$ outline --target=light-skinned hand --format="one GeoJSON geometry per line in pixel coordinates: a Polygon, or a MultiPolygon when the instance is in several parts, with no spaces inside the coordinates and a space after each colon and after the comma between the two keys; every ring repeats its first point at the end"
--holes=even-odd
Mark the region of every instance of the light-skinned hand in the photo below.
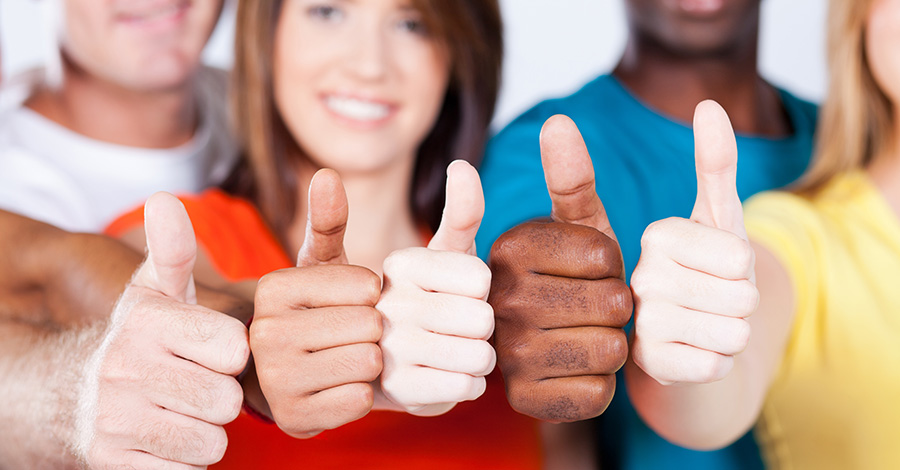
{"type": "Polygon", "coordinates": [[[410,248],[394,252],[384,261],[384,287],[377,307],[384,315],[384,333],[380,343],[384,360],[384,370],[381,377],[381,388],[386,398],[400,409],[416,415],[431,416],[447,412],[459,402],[478,398],[486,389],[486,377],[493,369],[496,362],[495,351],[488,342],[494,327],[493,311],[486,301],[490,288],[491,274],[488,268],[475,254],[474,239],[484,213],[484,200],[479,177],[475,169],[465,161],[455,161],[448,168],[446,203],[440,227],[426,248],[410,248]]]}
{"type": "Polygon", "coordinates": [[[192,274],[197,249],[191,223],[180,201],[168,194],[158,192],[145,205],[145,225],[148,255],[115,307],[106,335],[87,363],[76,417],[78,434],[77,453],[89,469],[128,468],[197,469],[218,462],[225,453],[227,439],[223,426],[238,417],[243,399],[242,390],[234,376],[243,370],[249,355],[247,332],[241,322],[227,315],[196,305],[196,292],[192,274]]]}
{"type": "Polygon", "coordinates": [[[661,384],[681,383],[710,383],[724,378],[732,369],[735,357],[747,347],[751,331],[747,319],[756,309],[759,298],[754,276],[754,253],[748,241],[743,222],[743,212],[736,188],[737,150],[733,131],[726,113],[716,102],[706,101],[697,106],[694,122],[698,195],[690,220],[673,218],[656,222],[648,227],[643,236],[641,258],[631,280],[635,303],[635,334],[632,353],[635,364],[661,384]]]}

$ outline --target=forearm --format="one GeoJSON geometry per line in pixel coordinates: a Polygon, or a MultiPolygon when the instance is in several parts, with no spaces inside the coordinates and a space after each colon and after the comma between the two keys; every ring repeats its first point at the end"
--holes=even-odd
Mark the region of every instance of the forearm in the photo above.
{"type": "Polygon", "coordinates": [[[662,385],[643,371],[630,359],[625,365],[625,376],[629,397],[640,416],[653,430],[672,443],[686,447],[701,450],[713,450],[729,445],[751,429],[760,412],[768,385],[768,379],[762,383],[752,377],[760,375],[753,372],[753,367],[738,357],[730,374],[722,380],[705,384],[684,384],[662,385]]]}
{"type": "Polygon", "coordinates": [[[84,365],[89,356],[99,342],[105,328],[104,321],[78,330],[55,331],[15,321],[2,321],[0,325],[0,394],[6,398],[6,405],[0,411],[0,419],[5,429],[0,444],[0,469],[18,469],[22,468],[47,469],[78,468],[78,463],[73,450],[76,434],[75,418],[84,365]]]}

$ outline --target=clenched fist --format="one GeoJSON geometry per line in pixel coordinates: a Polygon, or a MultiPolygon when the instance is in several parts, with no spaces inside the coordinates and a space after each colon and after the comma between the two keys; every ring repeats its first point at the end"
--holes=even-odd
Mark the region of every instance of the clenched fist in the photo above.
{"type": "Polygon", "coordinates": [[[196,245],[191,224],[181,203],[171,195],[160,193],[149,199],[144,210],[148,257],[116,305],[107,334],[86,365],[84,387],[80,394],[77,418],[79,456],[91,469],[134,468],[185,469],[205,467],[220,460],[226,451],[227,439],[223,426],[237,417],[243,400],[242,390],[235,377],[244,369],[249,353],[247,331],[241,322],[225,314],[197,306],[192,272],[196,255],[196,245]]]}
{"type": "Polygon", "coordinates": [[[374,307],[380,296],[381,281],[375,273],[363,267],[349,265],[342,244],[348,213],[346,195],[337,172],[325,169],[318,172],[310,183],[308,221],[305,238],[298,257],[298,266],[268,274],[260,280],[255,296],[255,317],[250,329],[250,339],[259,383],[275,421],[281,429],[293,437],[306,438],[361,418],[373,408],[375,394],[372,385],[382,370],[381,351],[377,344],[382,334],[382,316],[374,307]]]}
{"type": "Polygon", "coordinates": [[[489,301],[494,308],[496,319],[495,344],[510,403],[519,412],[550,422],[568,422],[592,418],[602,413],[611,401],[615,388],[615,373],[625,362],[628,353],[627,340],[623,328],[630,318],[632,307],[631,293],[624,281],[624,269],[620,250],[602,204],[595,190],[593,166],[580,134],[572,121],[564,116],[554,116],[545,123],[541,136],[541,150],[545,176],[553,205],[552,222],[531,222],[520,225],[503,234],[492,247],[490,258],[493,280],[489,301]]]}

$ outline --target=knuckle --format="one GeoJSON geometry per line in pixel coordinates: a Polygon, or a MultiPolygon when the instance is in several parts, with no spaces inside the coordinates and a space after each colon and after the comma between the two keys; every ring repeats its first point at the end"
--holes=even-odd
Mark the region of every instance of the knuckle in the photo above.
{"type": "Polygon", "coordinates": [[[486,302],[480,302],[478,307],[474,310],[471,320],[471,324],[473,327],[473,331],[477,334],[479,338],[488,339],[493,333],[495,324],[494,319],[494,311],[492,306],[486,302]]]}
{"type": "Polygon", "coordinates": [[[759,303],[760,297],[758,289],[753,283],[748,280],[744,280],[738,282],[734,298],[736,314],[740,317],[747,317],[753,314],[756,310],[759,303]]]}
{"type": "Polygon", "coordinates": [[[374,305],[378,300],[381,293],[381,280],[378,275],[366,268],[362,267],[357,267],[354,281],[363,295],[367,305],[374,305]]]}
{"type": "Polygon", "coordinates": [[[753,269],[755,261],[755,254],[749,242],[736,237],[736,241],[729,251],[728,262],[735,277],[749,277],[753,269]]]}
{"type": "Polygon", "coordinates": [[[412,248],[407,248],[392,252],[385,260],[383,264],[383,273],[392,277],[400,275],[408,271],[409,267],[413,264],[413,259],[415,256],[416,251],[412,248]]]}
{"type": "Polygon", "coordinates": [[[735,324],[734,331],[732,336],[733,340],[733,346],[732,351],[736,354],[744,351],[749,344],[752,333],[752,329],[750,324],[748,321],[741,319],[736,319],[735,324]]]}
{"type": "Polygon", "coordinates": [[[604,335],[606,346],[604,349],[604,354],[615,364],[617,364],[616,371],[623,366],[628,356],[628,345],[627,336],[622,329],[611,330],[611,334],[604,335]]]}
{"type": "Polygon", "coordinates": [[[714,382],[722,378],[724,371],[730,370],[729,364],[732,359],[728,356],[724,356],[711,352],[702,355],[697,368],[697,380],[702,383],[709,383],[714,382]]]}
{"type": "Polygon", "coordinates": [[[671,222],[667,219],[655,221],[648,225],[642,235],[641,244],[642,252],[654,249],[659,247],[665,239],[667,235],[667,227],[671,222]]]}
{"type": "Polygon", "coordinates": [[[206,464],[210,465],[218,462],[223,458],[227,448],[228,442],[228,437],[223,427],[215,426],[210,430],[206,440],[207,444],[204,453],[207,460],[206,464]]]}
{"type": "Polygon", "coordinates": [[[232,375],[237,375],[245,368],[250,354],[250,348],[248,332],[241,322],[233,318],[227,317],[226,327],[223,329],[224,341],[224,347],[221,353],[223,361],[223,371],[232,375]]]}
{"type": "Polygon", "coordinates": [[[226,423],[235,420],[241,412],[244,398],[242,388],[236,379],[232,377],[227,377],[221,389],[221,395],[218,403],[222,409],[224,419],[226,423]]]}
{"type": "Polygon", "coordinates": [[[496,362],[496,353],[493,347],[486,341],[480,341],[473,346],[473,364],[472,364],[475,375],[488,375],[492,370],[496,362]]]}
{"type": "Polygon", "coordinates": [[[467,270],[466,274],[471,280],[474,292],[473,298],[487,298],[490,290],[492,275],[491,271],[487,265],[477,257],[471,256],[472,262],[472,266],[467,270]]]}
{"type": "Polygon", "coordinates": [[[372,342],[362,345],[359,361],[361,380],[366,382],[370,382],[376,379],[381,373],[383,369],[382,349],[372,342]]]}

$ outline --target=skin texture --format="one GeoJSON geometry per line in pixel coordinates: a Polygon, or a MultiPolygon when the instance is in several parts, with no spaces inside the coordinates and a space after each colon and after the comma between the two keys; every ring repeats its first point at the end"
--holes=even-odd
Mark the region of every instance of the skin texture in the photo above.
{"type": "MultiPolygon", "coordinates": [[[[139,254],[115,241],[96,235],[72,234],[26,218],[0,211],[0,244],[19,248],[0,252],[0,260],[5,268],[0,280],[0,392],[18,406],[4,408],[0,416],[15,432],[6,433],[0,443],[0,468],[79,468],[79,458],[75,451],[83,437],[75,430],[81,411],[78,401],[87,388],[89,373],[85,366],[111,332],[110,313],[141,259],[139,254]]],[[[95,371],[94,380],[99,384],[100,371],[113,372],[128,358],[122,377],[135,378],[134,372],[148,371],[146,366],[156,360],[146,330],[164,321],[166,325],[161,331],[170,331],[182,322],[194,323],[191,317],[161,317],[148,306],[158,307],[167,302],[160,294],[148,289],[132,290],[127,303],[119,304],[119,318],[129,318],[121,322],[123,332],[118,335],[118,343],[136,336],[140,341],[119,349],[120,353],[107,352],[105,361],[109,367],[95,371]]],[[[205,306],[245,320],[252,311],[252,304],[198,285],[197,298],[205,306]]],[[[124,422],[134,417],[123,411],[123,405],[108,403],[94,407],[99,421],[106,411],[116,412],[124,422]]],[[[172,312],[211,314],[209,310],[185,306],[172,312]]],[[[121,388],[125,381],[106,385],[121,388]]],[[[142,379],[154,381],[151,373],[142,379]]],[[[98,385],[98,395],[107,393],[98,385]]],[[[100,460],[86,460],[100,465],[100,460]]]]}
{"type": "Polygon", "coordinates": [[[223,426],[237,417],[243,401],[243,393],[235,377],[244,369],[249,355],[247,330],[239,320],[196,305],[197,295],[192,273],[197,250],[190,221],[181,203],[171,195],[160,193],[148,200],[145,209],[148,255],[116,305],[103,340],[88,360],[78,401],[76,452],[92,468],[117,468],[123,466],[166,468],[198,468],[215,463],[224,455],[227,439],[223,426]]]}
{"type": "MultiPolygon", "coordinates": [[[[756,421],[784,353],[794,317],[794,287],[782,264],[766,248],[750,242],[756,265],[742,240],[742,220],[731,195],[736,161],[723,166],[724,161],[737,159],[732,149],[713,139],[702,142],[698,133],[698,159],[713,163],[707,170],[720,169],[719,175],[698,173],[698,182],[710,189],[705,200],[698,199],[699,213],[718,215],[693,222],[673,220],[661,224],[644,240],[653,255],[644,260],[643,255],[632,281],[637,307],[634,361],[625,366],[628,389],[637,410],[652,428],[674,443],[698,449],[722,448],[747,431],[756,421]],[[745,269],[753,268],[760,303],[754,314],[747,284],[755,280],[745,269]],[[670,294],[680,290],[685,297],[703,292],[706,300],[704,305],[689,304],[670,294]],[[684,313],[684,304],[694,307],[693,329],[678,324],[678,316],[684,313]],[[666,286],[654,272],[666,272],[666,286]],[[676,328],[663,335],[663,331],[675,323],[676,328]],[[672,268],[671,262],[677,259],[680,268],[672,268]],[[749,323],[749,332],[741,326],[749,323]]],[[[866,54],[879,87],[897,108],[898,53],[900,1],[880,0],[872,4],[866,27],[866,54]]],[[[900,215],[900,150],[896,143],[900,128],[892,130],[893,147],[878,155],[866,170],[895,212],[900,215]]],[[[727,120],[705,108],[705,121],[720,130],[707,134],[707,138],[728,133],[727,120]]]]}
{"type": "Polygon", "coordinates": [[[548,119],[541,133],[542,160],[553,205],[553,222],[530,222],[517,226],[500,237],[491,249],[490,264],[494,274],[490,301],[497,318],[495,338],[499,364],[504,375],[510,404],[519,412],[550,422],[571,422],[598,416],[606,409],[614,393],[616,372],[627,359],[627,341],[623,328],[631,315],[631,294],[623,279],[623,263],[618,245],[594,186],[593,166],[580,134],[572,121],[562,115],[548,119]]]}
{"type": "Polygon", "coordinates": [[[785,346],[793,315],[791,281],[772,255],[747,241],[741,205],[735,188],[737,152],[727,114],[714,102],[703,102],[697,107],[695,125],[698,195],[690,220],[669,218],[649,226],[642,240],[642,256],[631,279],[636,308],[632,360],[625,368],[629,394],[639,413],[653,429],[676,444],[698,449],[714,449],[729,444],[746,432],[755,422],[785,346]],[[763,315],[755,315],[758,304],[763,315]],[[756,273],[761,281],[757,288],[756,273]],[[750,343],[752,330],[755,341],[750,343]]]}

